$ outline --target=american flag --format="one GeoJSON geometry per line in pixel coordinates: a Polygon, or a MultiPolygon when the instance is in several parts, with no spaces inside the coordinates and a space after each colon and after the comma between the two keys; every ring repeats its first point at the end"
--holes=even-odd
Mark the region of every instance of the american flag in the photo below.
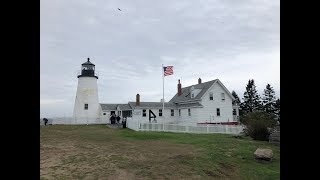
{"type": "Polygon", "coordinates": [[[162,68],[164,68],[164,76],[172,75],[173,73],[173,66],[167,66],[162,68]]]}

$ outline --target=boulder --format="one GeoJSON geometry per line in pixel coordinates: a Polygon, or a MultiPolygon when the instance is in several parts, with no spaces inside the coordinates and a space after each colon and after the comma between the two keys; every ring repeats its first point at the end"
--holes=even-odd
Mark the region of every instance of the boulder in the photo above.
{"type": "Polygon", "coordinates": [[[268,149],[258,148],[254,153],[256,159],[258,160],[271,161],[273,157],[273,153],[271,149],[268,149]]]}

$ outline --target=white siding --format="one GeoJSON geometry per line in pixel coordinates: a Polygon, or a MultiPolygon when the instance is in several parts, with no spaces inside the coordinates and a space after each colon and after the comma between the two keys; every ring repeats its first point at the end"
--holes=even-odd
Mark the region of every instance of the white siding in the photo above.
{"type": "MultiPolygon", "coordinates": [[[[195,124],[198,122],[194,119],[197,117],[198,117],[198,112],[200,108],[190,108],[191,112],[191,116],[188,116],[188,108],[183,108],[185,109],[181,109],[181,116],[179,116],[179,114],[178,109],[174,109],[174,116],[171,116],[171,109],[165,109],[163,114],[164,115],[160,117],[159,114],[159,109],[151,109],[155,114],[157,117],[156,116],[157,123],[173,123],[178,124],[176,123],[191,124],[195,124]]],[[[144,118],[142,115],[142,109],[135,109],[133,113],[133,115],[132,119],[137,120],[141,123],[149,123],[149,112],[148,114],[149,109],[146,109],[146,115],[144,118]]]]}
{"type": "Polygon", "coordinates": [[[89,123],[87,124],[89,124],[98,122],[101,116],[101,110],[100,105],[98,100],[98,96],[97,79],[94,77],[79,77],[78,79],[78,83],[76,96],[73,115],[77,124],[89,123]],[[88,110],[84,110],[84,104],[88,103],[88,110]]]}
{"type": "Polygon", "coordinates": [[[219,83],[215,83],[212,87],[209,88],[202,98],[202,100],[200,103],[204,106],[203,108],[199,108],[198,111],[197,117],[194,118],[199,122],[224,122],[233,121],[233,117],[232,112],[233,111],[232,104],[232,99],[219,83]],[[225,93],[225,99],[223,102],[221,99],[221,93],[225,93]],[[213,94],[213,100],[209,100],[209,95],[211,91],[213,94]],[[219,108],[220,110],[220,116],[217,116],[217,114],[216,109],[219,108]]]}
{"type": "Polygon", "coordinates": [[[111,111],[102,111],[101,114],[101,118],[104,123],[111,123],[110,120],[111,111]],[[103,115],[103,113],[106,113],[106,115],[103,115]]]}
{"type": "MultiPolygon", "coordinates": [[[[165,107],[163,114],[162,112],[162,116],[159,116],[159,109],[151,109],[152,111],[156,116],[157,123],[164,123],[162,122],[169,123],[176,123],[178,119],[178,110],[176,109],[174,109],[174,116],[171,116],[171,109],[166,109],[165,107]]],[[[148,123],[149,121],[149,109],[146,109],[146,115],[144,118],[142,115],[142,109],[135,109],[132,114],[134,120],[139,120],[139,122],[144,123],[148,123]]],[[[153,119],[152,120],[153,122],[153,119]]]]}
{"type": "Polygon", "coordinates": [[[193,124],[198,122],[194,119],[199,115],[197,115],[198,113],[198,109],[201,109],[199,108],[194,108],[190,107],[190,108],[185,108],[181,109],[181,114],[180,118],[179,116],[177,117],[178,121],[178,123],[182,123],[184,124],[189,123],[193,124]],[[191,116],[188,115],[188,109],[190,109],[191,113],[191,116]]]}

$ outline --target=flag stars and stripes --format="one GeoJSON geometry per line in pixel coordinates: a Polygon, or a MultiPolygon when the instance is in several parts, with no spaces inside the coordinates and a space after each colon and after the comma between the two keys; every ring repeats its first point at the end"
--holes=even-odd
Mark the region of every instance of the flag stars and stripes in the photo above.
{"type": "Polygon", "coordinates": [[[167,66],[162,68],[164,68],[164,76],[172,75],[173,73],[173,66],[167,66]]]}

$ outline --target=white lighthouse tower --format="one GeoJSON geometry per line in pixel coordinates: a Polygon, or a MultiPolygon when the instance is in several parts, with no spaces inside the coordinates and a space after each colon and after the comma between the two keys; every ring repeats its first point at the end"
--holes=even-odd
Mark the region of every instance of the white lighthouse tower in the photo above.
{"type": "Polygon", "coordinates": [[[73,116],[76,124],[92,124],[99,123],[100,121],[100,107],[98,98],[98,94],[97,81],[98,77],[95,73],[95,66],[92,62],[91,64],[89,57],[86,62],[82,64],[81,71],[80,75],[78,75],[78,83],[76,96],[75,101],[73,116]]]}

